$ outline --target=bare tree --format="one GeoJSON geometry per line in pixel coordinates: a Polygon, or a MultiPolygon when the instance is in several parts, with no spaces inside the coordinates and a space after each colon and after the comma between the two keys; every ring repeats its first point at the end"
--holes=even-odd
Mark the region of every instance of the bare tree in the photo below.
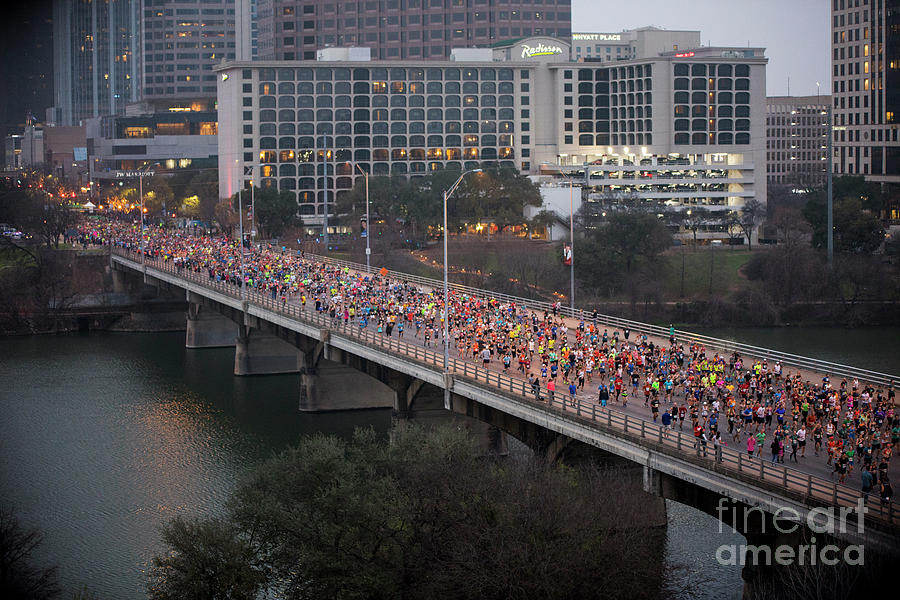
{"type": "Polygon", "coordinates": [[[0,590],[5,598],[25,598],[37,600],[57,598],[60,594],[56,567],[39,567],[35,565],[35,552],[43,541],[43,536],[39,531],[23,529],[14,513],[8,508],[1,508],[0,513],[0,590]]]}
{"type": "Polygon", "coordinates": [[[748,244],[748,250],[752,250],[752,235],[765,216],[765,206],[755,198],[750,198],[743,206],[738,224],[743,234],[747,238],[748,244]]]}

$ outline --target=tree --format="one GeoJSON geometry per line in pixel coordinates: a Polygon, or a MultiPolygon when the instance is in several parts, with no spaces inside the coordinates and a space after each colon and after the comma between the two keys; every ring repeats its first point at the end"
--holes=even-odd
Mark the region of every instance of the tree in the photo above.
{"type": "Polygon", "coordinates": [[[681,221],[686,230],[692,231],[693,237],[693,244],[696,249],[697,243],[697,233],[702,227],[708,223],[710,216],[710,212],[708,209],[695,207],[683,212],[681,221]]]}
{"type": "MultiPolygon", "coordinates": [[[[469,176],[464,180],[465,188],[457,199],[456,213],[466,218],[480,221],[486,219],[495,224],[501,233],[507,227],[524,223],[524,207],[529,206],[541,206],[542,200],[539,190],[532,181],[514,169],[502,169],[498,170],[486,170],[474,176],[469,176]]],[[[580,194],[580,190],[573,192],[580,194]]]]}
{"type": "MultiPolygon", "coordinates": [[[[884,240],[884,229],[880,220],[872,211],[865,206],[872,203],[859,194],[839,196],[835,192],[833,205],[834,247],[836,252],[857,253],[870,253],[877,249],[884,240]]],[[[803,215],[813,228],[812,242],[815,247],[824,248],[827,244],[827,199],[824,193],[816,193],[811,196],[803,210],[803,215]]]]}
{"type": "Polygon", "coordinates": [[[34,564],[35,560],[34,554],[43,541],[43,535],[37,531],[23,529],[14,513],[8,507],[0,508],[0,593],[5,599],[24,600],[41,600],[59,597],[60,591],[56,567],[39,567],[34,564]]]}
{"type": "Polygon", "coordinates": [[[167,177],[163,175],[158,174],[148,178],[144,178],[143,188],[144,200],[144,206],[147,210],[147,214],[151,219],[161,215],[165,216],[164,210],[167,212],[174,208],[174,193],[168,182],[167,177]]]}
{"type": "MultiPolygon", "coordinates": [[[[247,592],[289,598],[429,598],[451,595],[462,600],[510,598],[655,598],[654,573],[662,539],[643,527],[640,487],[617,473],[580,472],[539,461],[496,461],[480,458],[465,433],[451,427],[440,427],[429,433],[414,425],[395,429],[388,444],[370,430],[358,430],[350,442],[322,434],[303,438],[297,447],[280,453],[242,482],[229,503],[229,527],[222,527],[222,540],[213,546],[251,551],[252,557],[230,551],[235,571],[264,575],[264,582],[248,578],[247,592]],[[637,533],[648,543],[629,543],[637,533]],[[616,511],[597,510],[597,506],[616,506],[616,511]]],[[[227,560],[192,542],[185,530],[176,552],[181,565],[207,565],[206,573],[221,573],[227,560]]],[[[158,598],[226,597],[195,588],[161,589],[158,598]]],[[[170,579],[158,579],[166,587],[170,579]]]]}
{"type": "Polygon", "coordinates": [[[599,238],[604,241],[603,245],[610,251],[623,259],[626,273],[631,274],[633,266],[638,258],[642,257],[649,261],[654,261],[660,253],[671,245],[671,236],[659,218],[651,214],[640,212],[626,212],[613,214],[606,225],[601,228],[599,238]]]}
{"type": "MultiPolygon", "coordinates": [[[[274,188],[256,188],[254,192],[254,199],[257,222],[268,236],[277,237],[281,235],[286,228],[296,225],[299,221],[297,214],[297,203],[293,193],[286,190],[278,190],[274,188]]],[[[243,199],[245,210],[249,208],[247,195],[243,199]]],[[[244,228],[247,230],[247,223],[244,228]]]]}
{"type": "Polygon", "coordinates": [[[750,198],[745,203],[740,212],[740,217],[736,223],[748,241],[748,250],[752,250],[752,235],[765,216],[765,207],[760,201],[755,198],[750,198]]]}
{"type": "Polygon", "coordinates": [[[227,522],[217,519],[202,522],[177,517],[165,526],[162,533],[163,540],[171,550],[168,556],[154,558],[148,576],[148,595],[153,600],[178,600],[194,598],[220,599],[224,600],[255,599],[265,579],[264,573],[254,562],[252,545],[227,522]]]}
{"type": "Polygon", "coordinates": [[[560,217],[552,211],[544,209],[536,214],[530,221],[530,229],[532,233],[536,230],[543,229],[547,232],[547,237],[550,242],[550,233],[552,225],[560,220],[560,217]]]}
{"type": "Polygon", "coordinates": [[[202,220],[209,222],[215,218],[216,212],[216,207],[219,201],[218,174],[214,171],[203,170],[197,173],[190,183],[188,187],[190,193],[197,198],[197,203],[196,214],[202,220]]]}

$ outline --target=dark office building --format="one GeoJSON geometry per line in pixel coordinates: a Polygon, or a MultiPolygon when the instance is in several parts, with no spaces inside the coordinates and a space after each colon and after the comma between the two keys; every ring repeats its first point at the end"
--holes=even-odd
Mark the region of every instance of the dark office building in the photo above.
{"type": "Polygon", "coordinates": [[[258,58],[264,60],[315,60],[317,49],[338,46],[362,46],[372,48],[372,58],[384,60],[401,59],[446,60],[450,55],[451,48],[470,47],[488,47],[497,41],[520,37],[541,36],[568,38],[571,34],[571,0],[357,0],[349,1],[319,0],[258,0],[258,58]]]}

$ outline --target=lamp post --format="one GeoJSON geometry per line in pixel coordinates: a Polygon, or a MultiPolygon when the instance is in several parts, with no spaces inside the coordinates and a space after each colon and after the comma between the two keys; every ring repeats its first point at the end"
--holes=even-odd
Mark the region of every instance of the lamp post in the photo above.
{"type": "Polygon", "coordinates": [[[139,194],[140,202],[141,224],[140,238],[141,242],[140,246],[141,250],[141,262],[144,279],[146,280],[145,246],[144,241],[144,204],[142,186],[142,179],[149,169],[158,165],[161,163],[157,162],[145,167],[139,170],[139,194]]]}
{"type": "MultiPolygon", "coordinates": [[[[323,165],[325,186],[324,203],[323,228],[323,235],[325,246],[325,251],[327,254],[329,247],[328,218],[329,217],[328,206],[328,201],[329,187],[327,183],[328,181],[328,150],[324,147],[328,145],[328,135],[322,135],[320,136],[323,141],[323,165]]],[[[332,159],[335,159],[334,152],[335,154],[334,148],[332,148],[332,159]]],[[[315,140],[319,140],[318,136],[315,140]]]]}
{"type": "Polygon", "coordinates": [[[246,288],[244,258],[243,218],[242,203],[242,199],[243,185],[238,193],[239,205],[239,242],[240,264],[240,287],[241,299],[244,300],[246,296],[245,286],[246,288]]]}
{"type": "Polygon", "coordinates": [[[370,271],[370,232],[369,209],[370,200],[369,195],[369,178],[368,173],[363,170],[357,163],[355,167],[364,175],[365,179],[366,203],[366,253],[366,267],[367,275],[370,271]]]}
{"type": "Polygon", "coordinates": [[[443,363],[444,385],[444,408],[450,410],[449,369],[449,294],[448,271],[448,230],[447,207],[448,199],[461,183],[466,175],[472,173],[481,173],[482,168],[463,171],[454,184],[443,193],[443,294],[444,304],[443,327],[443,363]]]}
{"type": "Polygon", "coordinates": [[[254,181],[254,177],[253,166],[249,164],[248,168],[250,171],[250,180],[251,202],[251,238],[255,240],[257,233],[255,204],[254,181]]]}
{"type": "Polygon", "coordinates": [[[570,306],[573,316],[575,309],[575,304],[574,300],[575,292],[574,261],[574,184],[571,177],[560,170],[560,173],[569,181],[570,197],[570,238],[569,245],[570,253],[569,257],[570,269],[570,306]]]}

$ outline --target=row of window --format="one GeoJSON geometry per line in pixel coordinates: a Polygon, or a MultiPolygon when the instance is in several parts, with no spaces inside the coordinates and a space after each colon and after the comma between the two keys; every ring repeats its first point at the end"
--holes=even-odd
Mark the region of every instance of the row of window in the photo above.
{"type": "MultiPolygon", "coordinates": [[[[607,67],[595,69],[578,69],[578,81],[608,81],[611,79],[627,79],[647,77],[652,77],[652,65],[637,65],[625,67],[607,67]]],[[[564,79],[571,79],[571,73],[569,70],[564,73],[564,79]]]]}
{"type": "Polygon", "coordinates": [[[716,89],[723,90],[750,90],[750,79],[733,79],[728,78],[722,79],[692,78],[674,78],[673,89],[678,90],[712,90],[716,89]]]}
{"type": "MultiPolygon", "coordinates": [[[[258,86],[260,96],[273,96],[277,94],[296,95],[366,94],[409,94],[413,95],[426,93],[433,95],[462,93],[467,94],[496,94],[511,94],[515,92],[512,82],[507,81],[498,83],[487,81],[449,82],[394,81],[381,80],[374,81],[342,82],[321,81],[317,82],[301,82],[295,83],[291,81],[279,82],[276,89],[275,82],[262,82],[258,86]]],[[[250,93],[252,88],[249,84],[244,84],[244,93],[250,93]]]]}
{"type": "MultiPolygon", "coordinates": [[[[329,109],[321,109],[317,111],[284,109],[278,110],[259,110],[259,123],[276,123],[297,122],[299,127],[307,126],[312,127],[314,123],[351,122],[361,125],[370,121],[386,124],[387,121],[405,122],[409,120],[422,123],[428,116],[428,121],[494,121],[498,119],[511,119],[512,115],[507,112],[490,109],[462,109],[449,108],[444,110],[440,109],[431,109],[427,111],[420,109],[394,109],[389,112],[385,109],[353,109],[341,109],[333,111],[329,109]]],[[[502,132],[504,127],[512,128],[512,121],[502,120],[500,127],[502,132]]],[[[324,130],[318,133],[329,133],[324,130]]]]}
{"type": "Polygon", "coordinates": [[[683,63],[677,63],[673,65],[673,72],[676,77],[683,76],[705,77],[709,76],[728,77],[750,77],[750,66],[745,64],[711,64],[695,63],[691,64],[683,63]]]}
{"type": "MultiPolygon", "coordinates": [[[[361,81],[366,82],[374,80],[379,81],[391,80],[396,81],[443,81],[513,81],[514,70],[510,68],[472,67],[459,68],[379,67],[374,68],[322,67],[303,67],[299,68],[259,68],[259,78],[260,82],[273,81],[361,81]]],[[[528,78],[528,70],[523,70],[523,78],[528,78]]]]}
{"type": "Polygon", "coordinates": [[[701,104],[696,104],[692,106],[684,105],[674,105],[674,117],[683,117],[690,116],[697,117],[714,116],[717,111],[719,117],[750,117],[750,106],[742,105],[735,107],[728,105],[721,105],[717,107],[708,107],[701,104]]]}
{"type": "Polygon", "coordinates": [[[677,145],[701,145],[710,144],[729,145],[733,144],[746,145],[750,144],[750,133],[719,133],[717,138],[715,133],[694,132],[696,133],[675,133],[673,142],[677,145]]]}
{"type": "MultiPolygon", "coordinates": [[[[443,97],[439,95],[425,96],[393,97],[389,103],[386,96],[320,96],[283,96],[278,99],[277,106],[283,108],[332,108],[332,106],[340,108],[368,108],[372,106],[379,108],[384,108],[389,106],[402,108],[409,107],[473,107],[481,106],[490,107],[514,107],[514,97],[510,95],[467,95],[463,96],[453,95],[443,97]]],[[[260,108],[276,108],[276,99],[273,95],[260,98],[260,108]]],[[[245,106],[252,106],[252,98],[246,97],[245,106]]],[[[524,98],[524,104],[528,105],[528,100],[524,98]]]]}
{"type": "Polygon", "coordinates": [[[750,101],[750,96],[749,92],[716,92],[695,91],[691,93],[684,91],[676,91],[674,95],[674,102],[677,104],[685,104],[689,103],[700,104],[740,104],[749,105],[750,101]]]}
{"type": "MultiPolygon", "coordinates": [[[[603,147],[611,145],[649,145],[653,143],[652,137],[652,133],[628,133],[616,134],[602,133],[595,136],[591,134],[580,134],[578,137],[578,146],[601,146],[603,147]]],[[[569,145],[573,144],[574,137],[567,134],[564,138],[564,144],[569,145]]]]}
{"type": "MultiPolygon", "coordinates": [[[[600,81],[593,83],[589,81],[583,81],[578,84],[578,94],[589,94],[594,93],[598,94],[617,93],[621,92],[648,91],[652,90],[652,80],[650,78],[618,82],[600,81]]],[[[565,84],[569,86],[572,84],[565,84]]]]}
{"type": "Polygon", "coordinates": [[[425,136],[367,136],[356,136],[352,138],[348,136],[325,136],[285,137],[279,138],[276,147],[276,139],[271,137],[261,138],[259,146],[260,150],[291,149],[313,149],[325,147],[382,148],[405,148],[409,146],[428,146],[432,147],[455,146],[477,147],[482,146],[510,146],[513,139],[511,135],[482,134],[481,136],[474,134],[461,135],[429,135],[426,142],[425,136]]]}

